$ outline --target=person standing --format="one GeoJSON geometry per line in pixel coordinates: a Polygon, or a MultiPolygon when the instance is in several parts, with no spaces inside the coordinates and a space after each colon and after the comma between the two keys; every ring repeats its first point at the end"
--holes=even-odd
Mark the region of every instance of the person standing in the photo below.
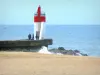
{"type": "Polygon", "coordinates": [[[32,40],[34,40],[34,35],[33,33],[32,40]]]}
{"type": "Polygon", "coordinates": [[[31,34],[28,35],[28,40],[31,40],[31,34]]]}

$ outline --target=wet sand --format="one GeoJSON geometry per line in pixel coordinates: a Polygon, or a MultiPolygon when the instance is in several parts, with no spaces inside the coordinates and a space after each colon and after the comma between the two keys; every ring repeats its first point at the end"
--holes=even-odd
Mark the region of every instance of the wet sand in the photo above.
{"type": "Polygon", "coordinates": [[[81,56],[77,56],[61,55],[53,55],[43,54],[28,52],[0,52],[0,75],[100,75],[100,58],[95,57],[83,56],[85,57],[81,56]]]}

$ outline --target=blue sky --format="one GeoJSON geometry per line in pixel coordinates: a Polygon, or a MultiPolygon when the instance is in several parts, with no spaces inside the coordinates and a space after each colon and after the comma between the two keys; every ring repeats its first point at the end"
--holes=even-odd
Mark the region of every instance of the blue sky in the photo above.
{"type": "Polygon", "coordinates": [[[33,24],[33,17],[35,12],[36,12],[38,5],[41,5],[42,9],[46,14],[47,21],[46,24],[48,24],[55,25],[53,24],[59,25],[63,24],[70,25],[92,25],[90,24],[95,25],[100,25],[100,0],[0,0],[0,25],[26,25],[33,24]]]}

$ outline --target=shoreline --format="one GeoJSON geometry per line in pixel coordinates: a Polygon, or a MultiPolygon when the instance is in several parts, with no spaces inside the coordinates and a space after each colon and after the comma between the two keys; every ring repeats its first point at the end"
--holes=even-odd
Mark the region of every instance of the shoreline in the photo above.
{"type": "Polygon", "coordinates": [[[50,57],[56,56],[61,57],[59,56],[64,57],[80,57],[87,58],[85,57],[94,58],[100,58],[100,57],[92,56],[80,56],[68,55],[64,55],[52,54],[47,54],[35,52],[29,52],[17,51],[0,51],[0,57],[7,56],[16,56],[14,55],[18,56],[22,54],[22,55],[26,56],[31,55],[29,56],[39,55],[43,55],[52,56],[50,57]]]}

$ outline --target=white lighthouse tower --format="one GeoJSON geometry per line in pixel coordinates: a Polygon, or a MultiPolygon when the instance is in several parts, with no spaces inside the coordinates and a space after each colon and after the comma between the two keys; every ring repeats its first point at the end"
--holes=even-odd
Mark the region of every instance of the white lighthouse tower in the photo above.
{"type": "Polygon", "coordinates": [[[42,40],[43,38],[43,34],[44,22],[46,21],[45,14],[43,13],[41,13],[41,7],[39,6],[36,13],[34,15],[34,34],[35,40],[42,40]]]}

